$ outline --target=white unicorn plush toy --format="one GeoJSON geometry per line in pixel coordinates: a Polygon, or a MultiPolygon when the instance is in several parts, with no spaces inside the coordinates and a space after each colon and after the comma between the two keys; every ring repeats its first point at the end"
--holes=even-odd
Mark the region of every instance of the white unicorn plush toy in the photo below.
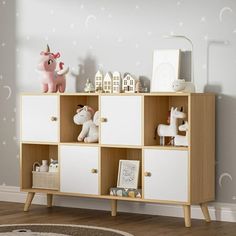
{"type": "Polygon", "coordinates": [[[165,137],[172,137],[174,138],[177,134],[177,120],[178,118],[182,118],[182,119],[186,117],[186,114],[183,112],[176,110],[178,109],[173,107],[171,108],[170,117],[170,124],[168,125],[163,124],[159,124],[157,129],[157,133],[160,137],[160,143],[161,145],[165,145],[165,137]]]}
{"type": "Polygon", "coordinates": [[[94,123],[93,118],[94,115],[96,118],[97,121],[98,117],[98,111],[94,114],[94,110],[91,107],[87,106],[82,106],[84,107],[80,108],[77,110],[77,114],[73,116],[74,123],[78,125],[82,125],[82,129],[77,139],[81,142],[82,141],[86,142],[87,143],[91,143],[98,142],[98,122],[94,123]]]}
{"type": "Polygon", "coordinates": [[[179,126],[179,131],[185,131],[186,133],[186,135],[176,135],[174,141],[175,146],[187,146],[189,145],[188,138],[188,132],[189,126],[187,121],[186,120],[184,124],[179,126]]]}

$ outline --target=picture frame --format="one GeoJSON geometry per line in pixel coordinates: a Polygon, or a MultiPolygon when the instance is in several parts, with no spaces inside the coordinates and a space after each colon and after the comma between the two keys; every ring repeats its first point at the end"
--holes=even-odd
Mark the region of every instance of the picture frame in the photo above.
{"type": "Polygon", "coordinates": [[[140,161],[136,160],[120,160],[119,163],[118,175],[117,182],[117,187],[120,188],[129,188],[136,189],[138,188],[139,170],[140,165],[140,161]]]}
{"type": "Polygon", "coordinates": [[[159,50],[154,50],[153,57],[153,67],[151,85],[151,92],[168,92],[172,91],[173,93],[172,85],[173,81],[179,79],[180,69],[180,50],[178,49],[157,49],[159,50]]]}

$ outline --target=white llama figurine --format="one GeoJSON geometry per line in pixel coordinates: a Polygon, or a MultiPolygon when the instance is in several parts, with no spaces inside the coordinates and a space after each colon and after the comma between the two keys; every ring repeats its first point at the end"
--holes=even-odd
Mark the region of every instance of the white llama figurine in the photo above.
{"type": "Polygon", "coordinates": [[[176,135],[174,141],[174,145],[177,146],[188,146],[189,144],[188,139],[189,131],[188,133],[189,127],[188,123],[186,120],[184,124],[179,126],[179,131],[184,131],[187,133],[184,135],[176,135]]]}
{"type": "MultiPolygon", "coordinates": [[[[94,123],[92,119],[93,117],[94,112],[92,108],[88,106],[84,106],[84,107],[77,110],[77,114],[75,115],[73,119],[75,124],[79,125],[83,125],[82,128],[82,129],[78,137],[78,141],[83,141],[87,143],[91,143],[98,142],[98,128],[97,124],[94,123]]],[[[96,112],[96,118],[99,112],[96,112]]]]}
{"type": "Polygon", "coordinates": [[[175,137],[177,134],[177,120],[178,118],[182,118],[182,119],[186,117],[186,114],[182,112],[177,110],[178,109],[173,107],[171,108],[170,117],[170,123],[169,125],[161,124],[158,125],[157,132],[160,137],[160,143],[161,145],[165,145],[165,137],[175,137]]]}

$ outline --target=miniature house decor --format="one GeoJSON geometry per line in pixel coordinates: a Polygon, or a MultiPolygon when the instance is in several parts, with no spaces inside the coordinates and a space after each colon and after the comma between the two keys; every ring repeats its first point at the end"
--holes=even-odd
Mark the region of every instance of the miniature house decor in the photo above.
{"type": "Polygon", "coordinates": [[[119,72],[115,71],[113,74],[113,93],[120,93],[121,91],[121,74],[119,72]]]}
{"type": "Polygon", "coordinates": [[[122,85],[122,90],[126,93],[135,93],[136,85],[136,80],[129,74],[128,74],[123,78],[122,85]]]}
{"type": "Polygon", "coordinates": [[[112,93],[112,74],[109,72],[107,72],[103,81],[103,91],[106,93],[112,93]]]}
{"type": "Polygon", "coordinates": [[[102,92],[103,90],[103,75],[101,71],[97,71],[97,73],[95,75],[95,91],[98,92],[102,92]]]}

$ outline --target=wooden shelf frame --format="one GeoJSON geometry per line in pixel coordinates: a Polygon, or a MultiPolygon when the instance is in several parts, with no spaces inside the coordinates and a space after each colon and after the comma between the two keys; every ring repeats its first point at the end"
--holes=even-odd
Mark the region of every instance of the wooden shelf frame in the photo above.
{"type": "Polygon", "coordinates": [[[46,96],[55,95],[59,97],[60,117],[59,116],[60,128],[60,141],[56,142],[21,142],[21,160],[20,164],[21,172],[21,191],[30,193],[27,199],[25,210],[28,210],[35,193],[47,193],[49,206],[51,206],[52,200],[52,195],[62,195],[104,199],[108,199],[113,201],[113,213],[115,216],[116,208],[116,200],[183,205],[186,227],[191,227],[190,216],[190,206],[193,204],[200,204],[207,222],[210,222],[207,206],[207,202],[215,200],[215,96],[211,93],[154,93],[124,94],[74,93],[56,94],[26,93],[22,95],[29,96],[39,95],[46,96]],[[141,198],[130,198],[126,197],[110,196],[108,189],[116,185],[118,170],[118,162],[122,155],[127,159],[141,160],[140,177],[140,185],[143,190],[144,184],[144,171],[142,167],[143,153],[143,149],[176,150],[188,151],[188,201],[183,202],[153,199],[144,199],[143,194],[141,198]],[[131,145],[107,145],[99,143],[85,143],[77,142],[77,137],[81,128],[73,123],[73,116],[76,114],[77,104],[89,105],[99,111],[100,103],[100,96],[141,96],[142,102],[142,144],[137,146],[131,145]],[[58,149],[60,145],[71,145],[95,147],[99,147],[100,174],[99,181],[100,195],[95,195],[72,193],[67,193],[58,191],[42,189],[33,189],[31,175],[33,161],[48,159],[52,156],[60,160],[58,149]],[[168,116],[168,112],[172,106],[183,107],[187,115],[186,119],[189,124],[189,137],[190,143],[189,147],[159,146],[159,140],[154,138],[155,127],[161,123],[165,123],[168,116]],[[109,159],[109,155],[113,155],[113,159],[109,159]]]}

